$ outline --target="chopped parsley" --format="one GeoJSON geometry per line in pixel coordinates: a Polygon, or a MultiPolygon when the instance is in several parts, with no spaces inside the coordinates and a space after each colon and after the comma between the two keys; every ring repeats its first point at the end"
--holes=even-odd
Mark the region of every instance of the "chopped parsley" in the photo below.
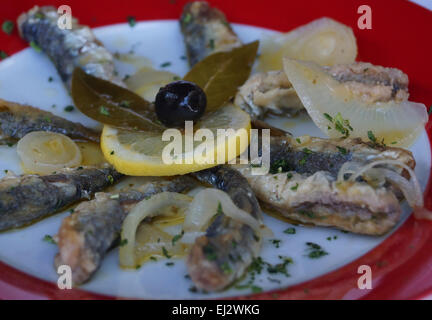
{"type": "Polygon", "coordinates": [[[299,144],[301,144],[301,142],[300,138],[296,138],[296,142],[299,144]]]}
{"type": "Polygon", "coordinates": [[[153,261],[157,261],[157,258],[153,256],[152,255],[149,259],[153,261]]]}
{"type": "Polygon", "coordinates": [[[232,269],[228,263],[226,262],[224,262],[221,266],[221,268],[223,272],[223,273],[227,275],[232,273],[232,269]]]}
{"type": "Polygon", "coordinates": [[[66,112],[72,112],[74,110],[74,106],[73,105],[69,105],[65,107],[64,110],[66,112]]]}
{"type": "Polygon", "coordinates": [[[134,27],[136,24],[136,18],[133,16],[128,16],[127,19],[128,23],[130,27],[134,27]]]}
{"type": "Polygon", "coordinates": [[[209,48],[213,50],[214,50],[215,46],[214,39],[210,39],[209,42],[209,48]]]}
{"type": "Polygon", "coordinates": [[[182,232],[179,234],[175,235],[172,239],[172,245],[174,246],[178,240],[179,240],[183,237],[184,233],[183,229],[182,232]]]}
{"type": "Polygon", "coordinates": [[[100,106],[100,112],[101,114],[106,116],[110,116],[110,114],[108,110],[105,106],[100,106]]]}
{"type": "Polygon", "coordinates": [[[293,177],[292,173],[287,173],[287,178],[290,179],[293,177]]]}
{"type": "Polygon", "coordinates": [[[307,256],[312,259],[316,259],[326,255],[328,255],[328,253],[327,252],[323,250],[321,246],[315,243],[311,242],[307,242],[306,245],[308,246],[307,251],[308,251],[307,256]]]}
{"type": "Polygon", "coordinates": [[[32,42],[31,40],[30,45],[36,52],[41,52],[41,48],[33,41],[32,42]]]}
{"type": "Polygon", "coordinates": [[[115,151],[113,149],[110,153],[110,155],[114,155],[115,151]]]}
{"type": "Polygon", "coordinates": [[[277,239],[273,239],[269,240],[275,247],[276,248],[280,248],[280,246],[281,240],[277,239]]]}
{"type": "Polygon", "coordinates": [[[384,137],[381,142],[378,142],[377,138],[376,137],[373,132],[374,131],[369,130],[367,133],[369,139],[372,144],[372,147],[384,147],[387,145],[384,142],[384,137]]]}
{"type": "MultiPolygon", "coordinates": [[[[343,138],[345,138],[349,137],[350,133],[350,131],[354,131],[350,124],[349,120],[345,119],[343,119],[341,114],[339,111],[336,116],[334,118],[328,114],[326,113],[323,114],[326,119],[334,125],[334,129],[342,134],[343,138]]],[[[332,130],[331,126],[328,126],[329,130],[332,130]]]]}
{"type": "Polygon", "coordinates": [[[338,146],[336,146],[338,150],[341,154],[346,155],[348,152],[346,148],[338,146]]]}
{"type": "Polygon", "coordinates": [[[161,64],[160,67],[164,68],[167,67],[171,66],[171,62],[165,62],[161,64]]]}
{"type": "Polygon", "coordinates": [[[13,22],[9,20],[5,20],[2,25],[2,31],[7,34],[10,35],[11,35],[14,29],[14,24],[13,22]]]}
{"type": "Polygon", "coordinates": [[[114,179],[112,175],[108,175],[107,177],[108,181],[112,184],[114,183],[114,179]]]}
{"type": "Polygon", "coordinates": [[[174,266],[174,262],[168,262],[167,261],[166,266],[172,267],[170,266],[174,266]]]}
{"type": "Polygon", "coordinates": [[[222,206],[220,201],[218,204],[216,215],[220,215],[224,213],[223,212],[222,206]]]}
{"type": "Polygon", "coordinates": [[[168,254],[168,253],[167,249],[164,247],[162,247],[162,252],[165,257],[169,259],[172,257],[168,254]]]}
{"type": "Polygon", "coordinates": [[[55,240],[54,240],[52,236],[47,234],[47,236],[46,234],[43,238],[43,241],[53,244],[57,244],[55,240]]]}
{"type": "Polygon", "coordinates": [[[297,182],[296,185],[290,188],[292,191],[296,191],[298,188],[299,184],[297,182]]]}
{"type": "Polygon", "coordinates": [[[207,245],[203,247],[203,251],[207,260],[211,261],[215,261],[217,258],[216,250],[215,249],[212,245],[208,244],[207,245]]]}
{"type": "Polygon", "coordinates": [[[121,239],[119,245],[119,246],[123,247],[123,246],[127,245],[128,241],[127,239],[121,239]]]}
{"type": "Polygon", "coordinates": [[[51,75],[48,79],[48,82],[52,82],[53,81],[53,77],[51,75]]]}
{"type": "Polygon", "coordinates": [[[277,160],[275,161],[271,164],[269,172],[272,174],[284,172],[290,171],[290,169],[291,169],[289,164],[288,161],[281,159],[282,160],[277,160]]]}
{"type": "Polygon", "coordinates": [[[296,233],[296,229],[294,227],[290,227],[283,231],[285,234],[294,234],[296,233]]]}
{"type": "Polygon", "coordinates": [[[187,24],[187,23],[191,22],[192,18],[192,15],[189,13],[187,13],[183,18],[183,19],[182,21],[187,24]]]}
{"type": "Polygon", "coordinates": [[[8,55],[5,51],[1,50],[0,51],[0,59],[4,59],[8,57],[8,55]]]}
{"type": "Polygon", "coordinates": [[[377,140],[373,132],[369,130],[367,133],[368,137],[371,142],[376,143],[377,141],[377,140]]]}
{"type": "Polygon", "coordinates": [[[120,102],[119,106],[125,108],[130,108],[130,101],[124,100],[120,102]]]}

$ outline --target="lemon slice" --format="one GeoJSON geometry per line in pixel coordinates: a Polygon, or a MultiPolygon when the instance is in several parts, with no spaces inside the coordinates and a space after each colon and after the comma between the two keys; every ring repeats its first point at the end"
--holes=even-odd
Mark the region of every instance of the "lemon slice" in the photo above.
{"type": "Polygon", "coordinates": [[[207,113],[198,121],[194,125],[192,130],[187,131],[185,127],[180,131],[176,129],[167,129],[163,134],[157,133],[128,131],[105,125],[103,131],[101,139],[101,148],[106,159],[121,173],[133,176],[168,176],[188,173],[205,169],[227,162],[235,158],[247,149],[249,141],[250,119],[249,115],[233,104],[229,104],[215,111],[207,113]],[[172,132],[182,133],[180,139],[168,138],[172,132]],[[171,148],[176,141],[179,148],[171,148]],[[206,134],[204,139],[202,133],[206,134]]]}

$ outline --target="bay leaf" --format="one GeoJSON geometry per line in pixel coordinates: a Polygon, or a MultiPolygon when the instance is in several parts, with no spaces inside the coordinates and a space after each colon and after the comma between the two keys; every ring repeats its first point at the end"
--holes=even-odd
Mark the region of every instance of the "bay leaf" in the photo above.
{"type": "Polygon", "coordinates": [[[203,89],[207,97],[207,103],[206,112],[216,110],[230,100],[236,93],[238,89],[249,77],[258,49],[259,41],[255,41],[250,43],[226,52],[217,52],[208,56],[193,66],[193,68],[185,75],[184,80],[195,83],[203,89]]]}
{"type": "Polygon", "coordinates": [[[161,132],[166,128],[162,125],[158,124],[157,117],[152,104],[133,92],[127,89],[107,81],[88,74],[80,68],[76,68],[73,73],[72,82],[72,88],[71,92],[74,103],[80,111],[89,117],[102,123],[126,129],[157,132],[161,132]]]}

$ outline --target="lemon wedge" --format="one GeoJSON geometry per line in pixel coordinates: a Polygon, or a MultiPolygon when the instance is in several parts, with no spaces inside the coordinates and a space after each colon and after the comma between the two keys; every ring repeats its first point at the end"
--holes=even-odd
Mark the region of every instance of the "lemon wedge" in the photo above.
{"type": "Polygon", "coordinates": [[[170,128],[161,133],[122,130],[105,124],[101,139],[101,147],[106,160],[114,166],[121,173],[133,176],[167,176],[190,173],[212,167],[234,159],[247,149],[249,142],[250,119],[249,115],[233,104],[229,104],[215,111],[207,113],[193,125],[193,130],[188,131],[185,127],[181,130],[170,128]],[[172,132],[180,133],[180,139],[169,137],[172,132]],[[180,148],[171,148],[175,142],[180,148]]]}

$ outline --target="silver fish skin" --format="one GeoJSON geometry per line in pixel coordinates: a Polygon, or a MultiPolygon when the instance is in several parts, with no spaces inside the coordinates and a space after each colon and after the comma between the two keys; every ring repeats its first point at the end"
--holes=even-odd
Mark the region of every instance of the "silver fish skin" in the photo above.
{"type": "Polygon", "coordinates": [[[118,180],[122,175],[109,166],[105,168],[86,168],[68,169],[54,174],[43,176],[35,175],[7,176],[0,180],[0,231],[25,226],[57,212],[66,207],[76,202],[84,199],[88,199],[95,193],[112,184],[118,180]]]}
{"type": "Polygon", "coordinates": [[[84,140],[96,142],[98,143],[100,139],[100,132],[87,128],[80,124],[72,122],[48,112],[30,106],[18,104],[0,99],[0,140],[13,141],[19,140],[27,134],[34,131],[45,131],[59,133],[63,134],[75,140],[84,140]]]}
{"type": "MultiPolygon", "coordinates": [[[[190,251],[187,261],[189,275],[197,288],[211,292],[223,290],[243,275],[253,260],[258,256],[261,246],[261,239],[250,226],[240,223],[222,214],[217,216],[207,230],[205,235],[197,238],[190,251]]],[[[246,179],[235,170],[227,166],[221,166],[192,174],[201,181],[226,192],[237,206],[249,213],[256,219],[261,220],[261,209],[257,200],[246,179]]]]}
{"type": "Polygon", "coordinates": [[[190,66],[194,65],[212,53],[223,51],[228,51],[234,48],[243,45],[232,29],[224,14],[219,10],[210,6],[206,1],[195,1],[186,4],[183,9],[183,12],[180,19],[180,26],[186,48],[187,55],[190,66]]]}
{"type": "Polygon", "coordinates": [[[124,85],[121,80],[116,76],[113,57],[111,53],[98,41],[90,28],[79,24],[77,20],[73,19],[72,29],[60,29],[57,24],[59,17],[56,7],[46,6],[41,7],[35,6],[34,8],[20,15],[17,21],[20,36],[29,43],[39,48],[51,59],[58,71],[62,79],[69,91],[71,90],[71,78],[75,67],[80,67],[88,73],[92,75],[114,83],[124,87],[124,85]]]}
{"type": "MultiPolygon", "coordinates": [[[[253,175],[249,166],[236,167],[246,177],[257,197],[270,208],[278,211],[286,217],[305,223],[311,223],[322,226],[330,226],[356,233],[372,235],[382,235],[389,231],[399,222],[401,211],[399,200],[402,196],[399,190],[388,183],[384,181],[376,185],[363,179],[352,182],[338,180],[338,173],[343,164],[350,162],[364,165],[375,160],[398,160],[413,169],[416,163],[410,151],[399,148],[395,148],[373,145],[363,142],[359,139],[342,139],[332,140],[307,137],[300,137],[300,143],[289,137],[271,137],[271,161],[272,165],[269,175],[253,175]]],[[[385,166],[404,177],[404,170],[391,165],[385,166]]]]}
{"type": "Polygon", "coordinates": [[[140,187],[115,193],[98,193],[94,200],[84,202],[77,206],[73,213],[64,219],[56,237],[58,243],[59,251],[55,258],[55,266],[66,265],[71,266],[72,272],[72,279],[74,284],[81,284],[89,280],[97,270],[101,264],[105,255],[118,241],[123,221],[126,216],[137,203],[145,198],[158,193],[166,191],[171,192],[184,192],[191,188],[195,183],[194,179],[186,176],[182,176],[169,180],[156,181],[147,183],[140,187]]]}

